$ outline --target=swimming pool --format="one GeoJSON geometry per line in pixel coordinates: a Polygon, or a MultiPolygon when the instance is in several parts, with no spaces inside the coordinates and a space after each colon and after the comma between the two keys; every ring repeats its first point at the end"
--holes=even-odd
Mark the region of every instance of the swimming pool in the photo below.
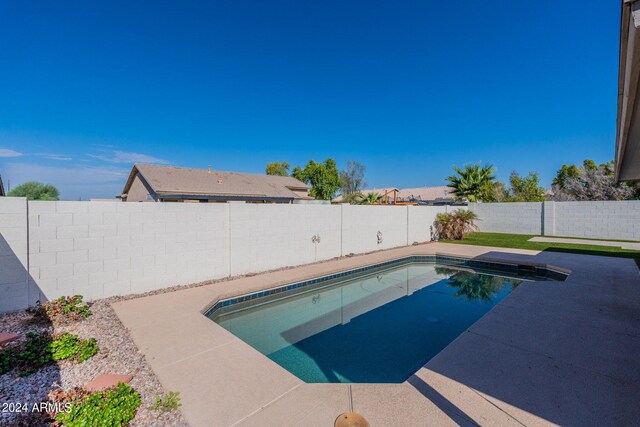
{"type": "Polygon", "coordinates": [[[563,274],[545,269],[433,256],[401,259],[323,277],[218,302],[206,315],[214,321],[304,381],[312,383],[336,382],[385,383],[402,383],[525,280],[563,280],[563,274]]]}

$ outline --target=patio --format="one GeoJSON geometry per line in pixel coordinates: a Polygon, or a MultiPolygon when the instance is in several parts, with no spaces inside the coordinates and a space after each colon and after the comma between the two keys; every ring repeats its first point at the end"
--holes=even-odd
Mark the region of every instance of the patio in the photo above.
{"type": "Polygon", "coordinates": [[[158,295],[114,303],[113,308],[156,374],[165,389],[182,393],[182,413],[191,425],[331,425],[339,414],[351,410],[360,413],[373,425],[470,425],[631,424],[640,417],[640,410],[636,404],[640,397],[640,361],[636,356],[640,351],[640,275],[634,260],[574,254],[436,243],[406,247],[286,269],[158,295]],[[469,257],[479,256],[552,265],[571,270],[566,282],[525,282],[403,384],[306,384],[201,314],[216,300],[409,255],[429,255],[437,252],[469,257]]]}

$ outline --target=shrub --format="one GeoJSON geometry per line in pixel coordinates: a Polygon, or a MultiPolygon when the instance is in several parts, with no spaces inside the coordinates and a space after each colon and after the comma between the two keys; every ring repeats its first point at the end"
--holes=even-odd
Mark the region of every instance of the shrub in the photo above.
{"type": "Polygon", "coordinates": [[[453,212],[437,214],[435,224],[437,233],[440,239],[449,240],[459,240],[463,239],[467,233],[477,230],[475,223],[477,216],[473,211],[459,209],[453,212]]]}
{"type": "Polygon", "coordinates": [[[166,412],[176,410],[181,406],[179,392],[170,392],[163,396],[159,396],[156,400],[150,409],[157,410],[162,412],[166,412]]]}
{"type": "Polygon", "coordinates": [[[39,334],[31,332],[26,335],[26,339],[22,346],[22,349],[18,351],[17,356],[15,361],[19,368],[19,376],[28,376],[35,372],[40,368],[52,362],[53,360],[50,347],[52,340],[51,335],[44,333],[39,334]]]}
{"type": "Polygon", "coordinates": [[[11,346],[12,347],[6,347],[0,350],[0,376],[10,371],[14,367],[15,363],[16,355],[15,348],[11,346]]]}
{"type": "Polygon", "coordinates": [[[82,340],[79,342],[78,351],[76,354],[76,362],[81,363],[87,360],[95,355],[99,352],[99,348],[95,339],[96,338],[91,338],[87,340],[82,340]]]}
{"type": "MultiPolygon", "coordinates": [[[[86,388],[77,386],[69,390],[65,390],[61,388],[55,389],[48,393],[48,396],[51,402],[57,404],[51,406],[54,408],[60,408],[65,406],[65,404],[74,404],[78,403],[83,400],[91,394],[86,388]]],[[[54,418],[57,416],[57,412],[50,412],[51,417],[54,418]]]]}
{"type": "Polygon", "coordinates": [[[60,360],[73,358],[77,363],[82,362],[88,359],[97,353],[99,350],[95,339],[81,340],[77,336],[67,333],[61,335],[50,344],[51,348],[52,360],[60,360]]]}
{"type": "Polygon", "coordinates": [[[37,321],[52,321],[61,324],[75,322],[86,318],[93,315],[88,305],[84,303],[81,295],[66,297],[64,296],[52,301],[47,302],[41,305],[39,304],[27,310],[37,321]]]}
{"type": "Polygon", "coordinates": [[[71,359],[78,363],[85,361],[96,354],[99,350],[95,339],[83,340],[74,335],[68,333],[52,336],[46,333],[35,333],[31,332],[26,335],[25,342],[18,346],[7,347],[0,352],[0,375],[9,371],[15,367],[19,369],[18,376],[28,376],[35,372],[42,367],[59,360],[71,359]]]}
{"type": "Polygon", "coordinates": [[[42,425],[58,426],[62,423],[55,421],[60,412],[65,412],[71,409],[73,405],[78,404],[92,394],[84,387],[77,386],[67,390],[60,388],[54,389],[48,393],[49,402],[45,402],[47,406],[46,412],[41,415],[48,417],[42,422],[42,425]]]}
{"type": "Polygon", "coordinates": [[[356,198],[356,204],[363,205],[371,205],[381,203],[383,197],[381,194],[377,193],[372,193],[364,194],[360,193],[356,198]]]}
{"type": "Polygon", "coordinates": [[[31,182],[27,182],[17,186],[8,193],[7,195],[11,197],[25,197],[29,200],[58,200],[59,196],[59,191],[55,186],[38,182],[32,181],[31,182]]]}
{"type": "Polygon", "coordinates": [[[56,415],[55,420],[63,426],[74,427],[97,426],[107,426],[114,427],[127,425],[135,416],[138,408],[141,404],[141,399],[139,393],[135,391],[132,387],[124,383],[119,383],[116,388],[92,394],[88,396],[75,401],[72,406],[69,412],[61,412],[56,415]]]}

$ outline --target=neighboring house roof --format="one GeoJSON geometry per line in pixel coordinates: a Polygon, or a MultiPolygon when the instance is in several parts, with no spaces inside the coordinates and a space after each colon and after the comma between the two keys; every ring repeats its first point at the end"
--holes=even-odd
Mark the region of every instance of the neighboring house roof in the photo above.
{"type": "MultiPolygon", "coordinates": [[[[433,201],[443,199],[449,199],[453,198],[450,187],[446,186],[437,186],[433,187],[423,187],[400,189],[394,187],[370,189],[360,191],[365,195],[373,193],[379,194],[382,196],[389,191],[391,196],[391,191],[398,191],[397,198],[398,201],[433,201]]],[[[333,201],[337,203],[342,202],[342,196],[338,196],[333,201]]]]}
{"type": "Polygon", "coordinates": [[[619,181],[629,181],[640,180],[640,0],[623,0],[622,5],[620,35],[618,92],[617,127],[615,161],[615,178],[619,181]]]}
{"type": "Polygon", "coordinates": [[[422,187],[401,189],[398,195],[399,198],[405,201],[432,201],[440,199],[448,199],[453,198],[451,187],[446,186],[438,186],[434,187],[422,187]]]}
{"type": "Polygon", "coordinates": [[[2,180],[2,178],[0,175],[0,196],[5,196],[5,192],[2,180]]]}
{"type": "Polygon", "coordinates": [[[137,173],[138,173],[157,195],[205,196],[265,198],[266,199],[314,199],[306,194],[309,187],[304,183],[291,177],[207,170],[145,164],[135,164],[132,170],[123,190],[123,195],[127,193],[137,173]]]}

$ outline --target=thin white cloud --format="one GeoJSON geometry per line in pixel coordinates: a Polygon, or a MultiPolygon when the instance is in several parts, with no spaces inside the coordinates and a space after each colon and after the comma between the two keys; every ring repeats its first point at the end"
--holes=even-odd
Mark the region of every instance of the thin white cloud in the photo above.
{"type": "Polygon", "coordinates": [[[130,164],[135,163],[146,163],[165,164],[169,163],[168,161],[152,156],[144,154],[132,152],[128,152],[117,150],[109,151],[103,150],[105,154],[88,154],[89,157],[112,163],[126,163],[130,164]]]}
{"type": "Polygon", "coordinates": [[[21,162],[3,164],[2,177],[5,185],[10,181],[13,187],[28,181],[36,181],[54,185],[59,189],[61,200],[88,200],[92,198],[113,198],[121,192],[130,172],[128,168],[113,166],[90,166],[86,164],[67,163],[63,166],[53,166],[21,162]]]}
{"type": "Polygon", "coordinates": [[[48,159],[64,161],[69,161],[74,160],[70,157],[65,155],[52,153],[36,153],[37,156],[43,157],[48,159]]]}
{"type": "Polygon", "coordinates": [[[130,170],[126,168],[107,166],[103,167],[99,166],[51,166],[29,163],[11,163],[4,166],[3,177],[10,178],[15,185],[29,181],[38,181],[62,186],[67,185],[82,185],[101,184],[109,182],[120,182],[124,187],[124,181],[128,177],[130,170]]]}
{"type": "Polygon", "coordinates": [[[0,157],[19,157],[23,155],[23,154],[12,149],[0,148],[0,157]]]}
{"type": "Polygon", "coordinates": [[[88,200],[92,198],[113,198],[121,192],[128,177],[130,169],[116,166],[90,166],[86,164],[78,164],[74,162],[65,166],[52,166],[29,163],[10,163],[5,165],[2,172],[3,179],[10,179],[13,187],[28,181],[37,181],[55,185],[60,191],[60,199],[65,200],[88,200]]]}

